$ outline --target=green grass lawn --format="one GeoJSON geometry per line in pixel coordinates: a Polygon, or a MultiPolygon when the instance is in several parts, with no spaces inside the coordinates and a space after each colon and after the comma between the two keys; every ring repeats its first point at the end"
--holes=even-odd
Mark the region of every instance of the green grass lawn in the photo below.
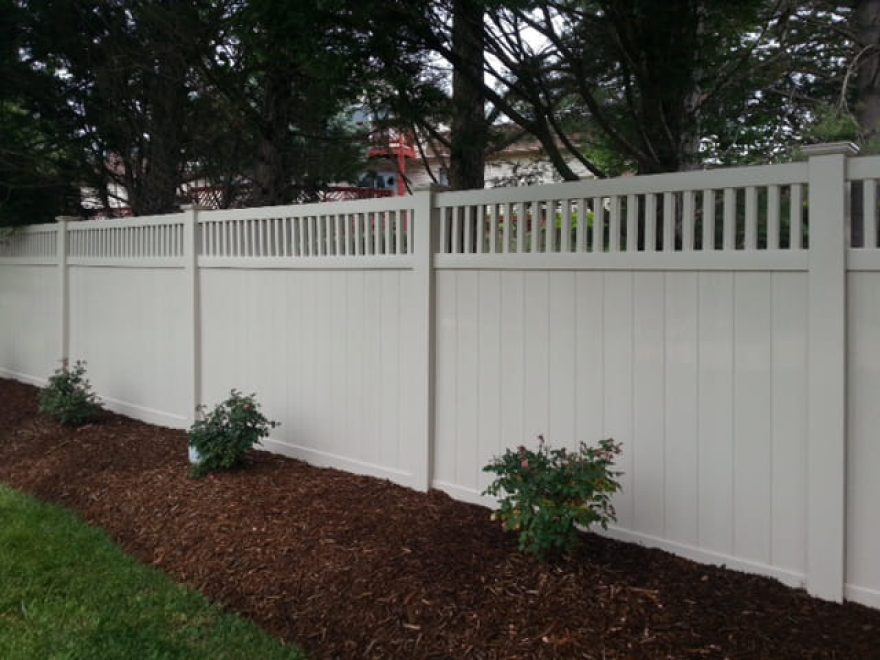
{"type": "Polygon", "coordinates": [[[302,653],[275,640],[248,621],[223,612],[199,594],[173,583],[167,576],[126,556],[103,532],[89,527],[71,513],[0,486],[0,659],[35,658],[139,658],[302,658],[302,653]]]}

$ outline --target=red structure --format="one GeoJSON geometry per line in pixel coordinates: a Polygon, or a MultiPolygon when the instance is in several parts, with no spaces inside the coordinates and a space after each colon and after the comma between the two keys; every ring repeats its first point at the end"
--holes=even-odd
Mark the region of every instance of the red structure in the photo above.
{"type": "Polygon", "coordinates": [[[402,196],[407,194],[406,181],[407,160],[417,158],[417,153],[412,145],[412,141],[407,132],[388,129],[382,129],[371,134],[372,145],[368,153],[368,159],[385,159],[393,162],[397,170],[397,195],[402,196]]]}

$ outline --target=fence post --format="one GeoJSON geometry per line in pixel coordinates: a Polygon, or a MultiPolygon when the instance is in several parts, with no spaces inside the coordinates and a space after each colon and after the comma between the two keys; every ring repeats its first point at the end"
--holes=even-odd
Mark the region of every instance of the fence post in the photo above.
{"type": "Polygon", "coordinates": [[[413,215],[412,230],[415,288],[414,286],[415,323],[411,330],[416,340],[416,356],[419,362],[413,365],[416,391],[413,398],[418,409],[413,411],[419,425],[414,442],[417,448],[413,473],[413,487],[426,492],[431,487],[433,468],[434,408],[434,358],[435,350],[434,334],[434,274],[433,270],[434,232],[433,214],[434,208],[434,186],[418,187],[413,195],[413,215]]]}
{"type": "Polygon", "coordinates": [[[187,422],[189,426],[195,421],[202,396],[201,389],[201,327],[198,255],[198,214],[201,209],[198,204],[181,205],[183,216],[183,252],[187,302],[187,365],[190,371],[188,378],[190,384],[189,399],[187,403],[187,422]]]}
{"type": "Polygon", "coordinates": [[[69,361],[70,343],[69,284],[68,253],[68,221],[74,221],[80,219],[75,216],[57,216],[56,253],[57,251],[59,294],[59,318],[60,332],[59,343],[60,359],[64,365],[69,361]]]}
{"type": "Polygon", "coordinates": [[[857,153],[857,148],[848,142],[805,146],[804,151],[809,158],[808,367],[807,502],[807,523],[806,574],[807,590],[813,595],[840,602],[843,598],[845,577],[846,379],[846,244],[848,216],[846,174],[846,158],[857,153]]]}

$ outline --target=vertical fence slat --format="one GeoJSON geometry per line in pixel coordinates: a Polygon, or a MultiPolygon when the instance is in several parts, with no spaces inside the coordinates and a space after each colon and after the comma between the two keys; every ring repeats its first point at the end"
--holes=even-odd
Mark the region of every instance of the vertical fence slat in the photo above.
{"type": "Polygon", "coordinates": [[[702,196],[702,242],[701,246],[702,250],[715,250],[715,195],[714,190],[708,189],[703,191],[702,196]]]}
{"type": "Polygon", "coordinates": [[[868,179],[863,182],[863,213],[864,235],[864,247],[874,249],[877,247],[877,220],[876,222],[877,208],[876,179],[868,179]]]}
{"type": "Polygon", "coordinates": [[[656,251],[657,209],[657,194],[650,193],[645,195],[645,217],[644,240],[644,250],[650,252],[656,251]]]}
{"type": "Polygon", "coordinates": [[[746,250],[755,250],[757,247],[757,219],[758,209],[757,190],[755,186],[747,186],[745,192],[745,227],[744,246],[746,250]]]}
{"type": "Polygon", "coordinates": [[[544,250],[549,253],[556,252],[556,210],[557,200],[549,200],[545,202],[544,227],[545,243],[544,250]]]}
{"type": "Polygon", "coordinates": [[[593,213],[592,252],[600,252],[604,250],[604,209],[602,197],[593,197],[593,213]]]}
{"type": "Polygon", "coordinates": [[[378,214],[383,231],[383,244],[380,253],[385,254],[389,254],[391,250],[391,219],[389,211],[383,211],[378,214]]]}
{"type": "Polygon", "coordinates": [[[490,215],[489,220],[489,238],[488,251],[493,254],[497,252],[498,215],[500,205],[494,203],[489,210],[490,215]]]}
{"type": "Polygon", "coordinates": [[[736,218],[736,193],[734,188],[725,188],[723,192],[723,217],[722,238],[723,242],[722,246],[724,250],[731,250],[735,249],[736,218]]]}
{"type": "Polygon", "coordinates": [[[638,196],[634,194],[627,195],[627,215],[626,238],[626,250],[632,252],[637,251],[638,247],[638,196]]]}
{"type": "MultiPolygon", "coordinates": [[[[508,220],[504,223],[505,227],[509,226],[510,232],[515,232],[516,248],[516,252],[521,254],[526,251],[526,206],[524,202],[520,202],[516,207],[516,214],[514,214],[514,208],[512,204],[507,204],[507,212],[508,220]]],[[[504,251],[508,253],[510,246],[510,241],[515,239],[512,234],[504,240],[505,246],[504,251]]]]}
{"type": "Polygon", "coordinates": [[[667,252],[675,250],[675,204],[674,193],[663,193],[663,230],[662,235],[663,237],[662,250],[667,252]]]}
{"type": "Polygon", "coordinates": [[[336,235],[335,230],[334,215],[325,215],[325,229],[326,233],[325,238],[325,254],[329,256],[334,254],[335,238],[336,235]]]}
{"type": "Polygon", "coordinates": [[[450,211],[448,207],[443,207],[439,209],[440,223],[439,233],[440,247],[439,251],[444,254],[449,253],[449,235],[450,235],[448,223],[448,218],[450,211]]]}
{"type": "Polygon", "coordinates": [[[353,253],[357,256],[362,255],[362,244],[360,239],[362,230],[361,227],[361,213],[355,213],[352,218],[353,253]]]}
{"type": "Polygon", "coordinates": [[[540,237],[540,228],[541,202],[535,201],[528,204],[530,220],[529,225],[530,233],[530,251],[533,253],[539,253],[541,244],[540,237]]]}
{"type": "Polygon", "coordinates": [[[560,246],[560,250],[565,253],[571,252],[571,209],[572,201],[568,199],[561,200],[562,208],[560,246]]]}
{"type": "Polygon", "coordinates": [[[463,244],[463,252],[469,254],[473,252],[474,212],[474,206],[465,206],[461,208],[463,216],[464,231],[463,244]]]}
{"type": "Polygon", "coordinates": [[[790,249],[799,250],[803,248],[803,233],[802,220],[803,198],[803,186],[800,184],[792,184],[790,190],[790,249]]]}
{"type": "Polygon", "coordinates": [[[774,250],[779,248],[780,205],[780,189],[778,185],[768,185],[767,200],[767,249],[774,250]]]}
{"type": "Polygon", "coordinates": [[[609,223],[609,239],[608,250],[611,252],[620,252],[620,223],[621,201],[620,196],[615,195],[610,198],[609,223]]]}
{"type": "Polygon", "coordinates": [[[482,254],[485,250],[484,246],[485,238],[486,212],[486,205],[481,203],[476,208],[476,213],[475,250],[477,254],[482,254]]]}
{"type": "Polygon", "coordinates": [[[694,250],[695,216],[695,196],[694,191],[685,191],[682,195],[682,250],[690,252],[694,250]]]}
{"type": "Polygon", "coordinates": [[[587,222],[587,207],[585,198],[579,198],[577,201],[577,220],[575,242],[575,252],[586,252],[587,222]]]}

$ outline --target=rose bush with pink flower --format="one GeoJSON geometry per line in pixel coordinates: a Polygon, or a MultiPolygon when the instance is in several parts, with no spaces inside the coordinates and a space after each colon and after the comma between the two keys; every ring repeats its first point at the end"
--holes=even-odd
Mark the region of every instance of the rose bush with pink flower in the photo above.
{"type": "Polygon", "coordinates": [[[211,472],[233,469],[243,464],[250,449],[256,444],[260,444],[260,439],[269,435],[270,429],[279,426],[278,422],[268,420],[262,413],[255,394],[245,396],[240,392],[233,389],[229,397],[209,412],[203,406],[199,408],[198,418],[189,431],[189,443],[198,458],[192,469],[192,476],[199,477],[211,472]]]}
{"type": "Polygon", "coordinates": [[[602,440],[597,447],[591,447],[582,442],[576,451],[548,448],[543,437],[539,436],[538,449],[533,451],[521,446],[494,459],[482,470],[495,474],[496,478],[483,494],[499,498],[499,507],[492,519],[501,521],[502,528],[519,534],[519,549],[545,559],[571,550],[580,538],[579,530],[598,524],[604,528],[616,518],[610,497],[621,488],[616,478],[622,473],[612,470],[614,461],[621,452],[621,446],[610,439],[602,440]]]}

